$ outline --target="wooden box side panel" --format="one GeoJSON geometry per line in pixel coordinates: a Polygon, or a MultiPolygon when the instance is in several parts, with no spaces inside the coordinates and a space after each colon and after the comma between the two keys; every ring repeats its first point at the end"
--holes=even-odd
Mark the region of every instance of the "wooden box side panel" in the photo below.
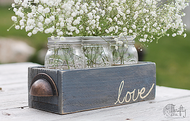
{"type": "Polygon", "coordinates": [[[28,106],[31,107],[32,107],[32,96],[30,94],[30,88],[32,81],[33,78],[37,75],[38,71],[37,70],[39,69],[35,68],[35,70],[33,67],[29,67],[28,70],[28,106]]]}
{"type": "Polygon", "coordinates": [[[79,111],[99,108],[112,106],[137,102],[147,100],[154,99],[155,97],[156,74],[156,68],[154,63],[148,63],[146,64],[141,64],[129,66],[116,67],[104,68],[95,69],[79,70],[64,72],[60,72],[61,79],[62,83],[62,93],[63,109],[63,113],[69,113],[79,111]]]}
{"type": "Polygon", "coordinates": [[[29,68],[28,73],[29,73],[28,80],[28,91],[29,103],[29,107],[35,108],[38,109],[47,111],[57,113],[59,113],[59,108],[58,104],[59,98],[58,96],[42,97],[34,96],[30,95],[29,90],[30,92],[31,81],[32,83],[33,78],[39,74],[45,73],[46,74],[52,78],[57,88],[58,88],[59,82],[61,81],[58,81],[57,76],[57,71],[55,70],[46,69],[42,67],[31,67],[33,68],[29,68]]]}

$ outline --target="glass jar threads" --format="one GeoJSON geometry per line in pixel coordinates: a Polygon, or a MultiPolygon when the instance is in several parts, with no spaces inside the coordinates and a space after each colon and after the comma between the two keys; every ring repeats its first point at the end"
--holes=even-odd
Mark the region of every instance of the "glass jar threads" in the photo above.
{"type": "Polygon", "coordinates": [[[58,38],[51,39],[53,38],[48,38],[48,50],[45,57],[45,68],[52,69],[60,69],[64,70],[71,69],[75,69],[84,68],[84,56],[81,43],[80,37],[65,37],[65,40],[61,40],[58,38]]]}
{"type": "Polygon", "coordinates": [[[117,65],[130,64],[134,64],[138,62],[138,55],[137,50],[134,45],[135,43],[134,39],[132,38],[134,37],[128,36],[124,36],[120,38],[117,38],[113,41],[114,40],[110,41],[112,52],[113,57],[113,61],[112,65],[117,65]]]}
{"type": "Polygon", "coordinates": [[[83,53],[84,51],[86,65],[85,68],[103,67],[110,66],[111,66],[112,60],[112,56],[110,48],[110,46],[107,41],[105,40],[109,38],[103,37],[105,38],[100,37],[96,37],[90,36],[88,37],[82,37],[83,49],[83,53]]]}

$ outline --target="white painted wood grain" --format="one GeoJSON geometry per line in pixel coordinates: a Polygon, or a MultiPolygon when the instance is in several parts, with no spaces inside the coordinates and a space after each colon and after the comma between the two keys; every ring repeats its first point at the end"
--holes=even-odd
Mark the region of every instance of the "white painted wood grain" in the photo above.
{"type": "Polygon", "coordinates": [[[155,100],[146,101],[142,102],[125,105],[107,108],[95,110],[87,111],[71,114],[63,115],[55,114],[51,113],[30,108],[29,109],[27,105],[28,100],[27,93],[27,68],[30,66],[36,66],[39,64],[29,63],[20,63],[18,64],[12,64],[0,65],[0,86],[3,90],[0,93],[0,121],[128,121],[125,119],[129,119],[132,121],[190,121],[190,91],[188,90],[179,89],[157,86],[156,87],[156,96],[155,100]],[[174,104],[177,108],[181,105],[187,110],[186,113],[187,113],[185,118],[169,118],[163,115],[163,108],[168,104],[174,104]]]}

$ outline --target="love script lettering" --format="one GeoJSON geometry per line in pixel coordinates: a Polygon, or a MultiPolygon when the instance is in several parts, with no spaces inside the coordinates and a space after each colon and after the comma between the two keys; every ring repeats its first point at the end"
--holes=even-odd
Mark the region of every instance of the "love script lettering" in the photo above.
{"type": "Polygon", "coordinates": [[[125,102],[126,102],[126,103],[131,101],[132,98],[132,101],[136,101],[139,97],[142,99],[146,98],[150,93],[152,90],[155,84],[153,83],[149,91],[143,96],[143,94],[144,94],[146,90],[144,86],[142,89],[138,89],[136,98],[135,96],[135,92],[136,90],[135,88],[132,92],[128,91],[127,92],[122,101],[120,101],[120,96],[121,96],[124,84],[124,81],[122,81],[119,87],[118,93],[118,97],[116,102],[115,103],[115,104],[119,104],[117,103],[121,104],[125,102]]]}

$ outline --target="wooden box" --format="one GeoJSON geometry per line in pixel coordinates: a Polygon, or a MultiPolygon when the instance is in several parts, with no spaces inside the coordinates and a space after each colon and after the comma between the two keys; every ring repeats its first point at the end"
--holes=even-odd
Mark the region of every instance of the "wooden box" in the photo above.
{"type": "Polygon", "coordinates": [[[151,62],[139,62],[138,64],[130,65],[119,66],[115,66],[103,68],[98,68],[75,70],[58,70],[46,69],[42,67],[29,67],[28,72],[28,97],[29,107],[51,112],[61,114],[73,113],[74,112],[89,110],[108,107],[137,102],[154,99],[155,98],[156,84],[156,68],[155,63],[151,62]],[[51,89],[45,89],[49,87],[51,89]],[[45,84],[42,83],[45,82],[45,84]]]}

